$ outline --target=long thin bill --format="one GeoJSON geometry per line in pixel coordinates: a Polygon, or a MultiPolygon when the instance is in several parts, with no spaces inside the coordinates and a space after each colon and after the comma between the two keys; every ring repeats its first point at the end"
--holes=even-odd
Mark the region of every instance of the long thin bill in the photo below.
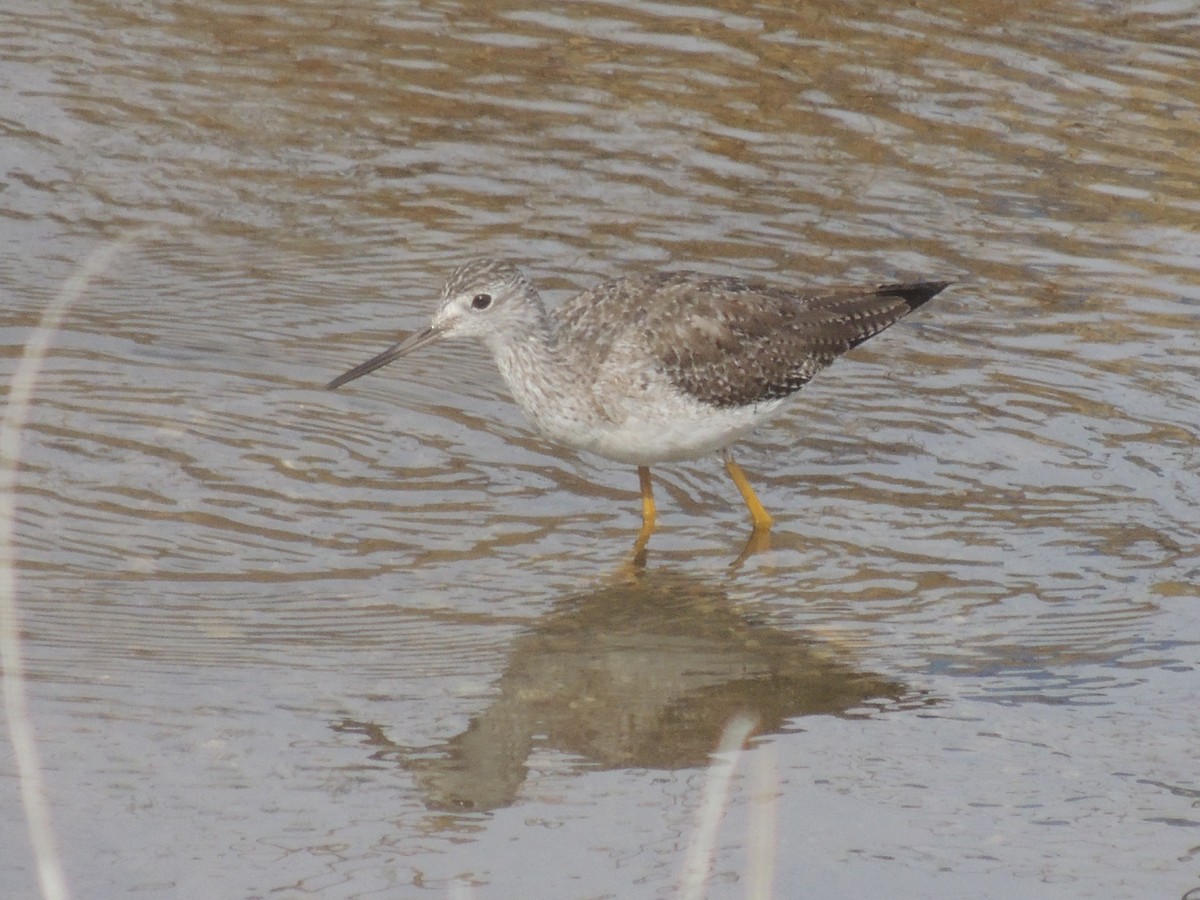
{"type": "Polygon", "coordinates": [[[327,384],[326,388],[332,390],[384,366],[393,361],[441,338],[441,331],[431,327],[415,334],[340,375],[327,384]]]}

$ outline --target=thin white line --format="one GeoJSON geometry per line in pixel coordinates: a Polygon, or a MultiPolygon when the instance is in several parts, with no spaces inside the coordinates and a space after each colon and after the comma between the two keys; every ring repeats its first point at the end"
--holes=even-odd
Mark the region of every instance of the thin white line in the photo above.
{"type": "Polygon", "coordinates": [[[713,759],[708,768],[704,796],[698,813],[696,828],[686,858],[679,891],[680,900],[701,900],[712,863],[718,827],[727,805],[731,778],[745,744],[756,724],[750,716],[740,714],[733,717],[725,727],[717,752],[717,758],[713,759]]]}
{"type": "Polygon", "coordinates": [[[768,744],[758,748],[751,762],[751,791],[747,843],[747,900],[770,900],[774,896],[773,889],[775,866],[775,851],[777,842],[778,786],[774,747],[768,744]]]}
{"type": "Polygon", "coordinates": [[[26,692],[17,600],[16,552],[12,543],[16,510],[16,475],[19,463],[21,440],[40,370],[51,341],[68,310],[87,289],[92,279],[109,267],[115,256],[133,241],[137,233],[129,233],[96,249],[68,280],[49,303],[26,344],[9,388],[9,400],[0,424],[0,674],[9,739],[13,749],[22,801],[35,860],[42,897],[46,900],[69,900],[69,891],[52,826],[50,811],[26,692]]]}

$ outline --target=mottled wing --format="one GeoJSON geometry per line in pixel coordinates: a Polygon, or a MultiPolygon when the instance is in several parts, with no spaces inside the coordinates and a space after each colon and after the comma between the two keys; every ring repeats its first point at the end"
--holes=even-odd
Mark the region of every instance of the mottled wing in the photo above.
{"type": "Polygon", "coordinates": [[[758,282],[681,272],[636,277],[602,285],[568,303],[557,315],[560,331],[584,332],[598,363],[616,341],[635,337],[654,363],[678,388],[704,403],[719,407],[735,407],[784,397],[800,389],[815,373],[848,350],[890,326],[942,290],[948,283],[934,282],[831,289],[809,292],[792,291],[758,282]]]}

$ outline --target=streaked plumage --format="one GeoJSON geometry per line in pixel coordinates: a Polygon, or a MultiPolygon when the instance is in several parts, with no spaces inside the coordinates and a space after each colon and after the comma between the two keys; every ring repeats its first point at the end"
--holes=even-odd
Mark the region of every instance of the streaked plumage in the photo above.
{"type": "MultiPolygon", "coordinates": [[[[335,388],[441,337],[474,337],[489,346],[516,401],[538,430],[550,440],[641,467],[645,515],[653,517],[647,466],[655,463],[693,458],[727,447],[777,412],[788,398],[835,358],[891,325],[947,287],[948,281],[798,291],[758,281],[684,271],[636,275],[609,281],[581,293],[547,313],[535,287],[514,264],[496,260],[476,260],[457,269],[448,280],[429,328],[399,343],[329,383],[335,388]]],[[[759,527],[769,525],[768,517],[726,451],[727,462],[759,527]]]]}

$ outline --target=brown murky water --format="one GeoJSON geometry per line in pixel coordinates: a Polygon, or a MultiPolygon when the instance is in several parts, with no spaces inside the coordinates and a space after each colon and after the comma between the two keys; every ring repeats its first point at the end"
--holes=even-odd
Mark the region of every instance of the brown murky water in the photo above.
{"type": "MultiPolygon", "coordinates": [[[[147,225],[71,311],[40,380],[18,480],[19,600],[34,717],[65,866],[78,897],[671,897],[700,805],[704,764],[729,716],[749,709],[777,775],[777,897],[1195,897],[1200,890],[1200,525],[1200,82],[1200,15],[1192,2],[770,4],[518,3],[111,3],[62,0],[0,11],[2,352],[7,376],[47,301],[98,246],[147,225]],[[777,520],[772,549],[731,570],[746,534],[743,508],[716,460],[659,469],[661,525],[640,578],[622,569],[640,515],[632,470],[547,446],[525,425],[480,347],[443,345],[332,395],[321,384],[425,320],[447,269],[482,253],[520,260],[553,301],[612,274],[673,265],[808,284],[923,276],[958,278],[956,288],[832,369],[739,454],[777,520]]],[[[738,770],[707,896],[746,897],[750,769],[738,770]]],[[[37,892],[10,754],[0,754],[4,897],[37,892]]]]}

